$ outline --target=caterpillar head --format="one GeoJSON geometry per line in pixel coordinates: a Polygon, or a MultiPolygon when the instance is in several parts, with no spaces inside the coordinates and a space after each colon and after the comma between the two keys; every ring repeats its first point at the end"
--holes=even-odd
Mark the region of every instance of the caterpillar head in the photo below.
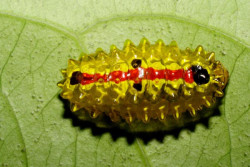
{"type": "Polygon", "coordinates": [[[228,71],[224,67],[219,61],[215,61],[211,66],[203,66],[203,67],[200,65],[194,65],[191,67],[193,74],[193,79],[195,83],[199,86],[211,85],[213,86],[216,93],[215,92],[215,96],[219,97],[223,96],[223,92],[222,91],[225,87],[228,81],[229,75],[228,71]],[[212,67],[212,69],[209,69],[209,67],[212,67]]]}
{"type": "Polygon", "coordinates": [[[215,61],[213,64],[213,78],[212,82],[213,82],[216,88],[215,95],[215,96],[220,97],[224,96],[222,91],[225,87],[227,83],[229,78],[229,74],[227,70],[219,61],[215,61]]]}
{"type": "Polygon", "coordinates": [[[73,93],[75,88],[80,82],[82,78],[82,76],[79,68],[80,62],[75,60],[70,59],[68,62],[68,68],[66,69],[61,70],[61,72],[64,77],[64,79],[57,84],[59,87],[63,89],[61,96],[65,99],[72,99],[73,97],[73,93]]]}
{"type": "MultiPolygon", "coordinates": [[[[195,115],[198,110],[202,110],[203,106],[208,107],[212,107],[215,103],[217,97],[221,97],[224,95],[223,90],[228,82],[229,76],[228,72],[220,62],[215,60],[215,53],[205,51],[202,46],[198,46],[194,52],[193,52],[186,48],[186,52],[183,52],[184,58],[185,59],[183,66],[185,70],[191,69],[192,73],[193,83],[185,83],[185,87],[183,87],[183,91],[185,99],[182,103],[187,103],[187,109],[191,115],[195,115]],[[187,66],[184,65],[186,61],[187,66]]],[[[182,110],[185,111],[186,107],[182,110]]]]}
{"type": "Polygon", "coordinates": [[[229,78],[229,74],[225,67],[218,61],[215,60],[215,53],[213,52],[208,52],[204,50],[202,46],[198,46],[195,51],[191,53],[193,60],[191,61],[193,61],[191,69],[193,73],[193,77],[194,81],[197,84],[196,88],[198,92],[204,93],[206,92],[210,94],[209,92],[214,92],[214,95],[218,97],[222,97],[223,95],[223,90],[225,87],[227,83],[229,78]]]}

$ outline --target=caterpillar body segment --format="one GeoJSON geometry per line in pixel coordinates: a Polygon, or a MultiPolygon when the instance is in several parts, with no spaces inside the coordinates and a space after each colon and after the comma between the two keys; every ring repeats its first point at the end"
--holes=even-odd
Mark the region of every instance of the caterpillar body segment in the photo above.
{"type": "Polygon", "coordinates": [[[135,46],[130,40],[126,41],[122,51],[115,46],[111,46],[110,53],[106,53],[100,49],[97,49],[96,53],[88,55],[82,55],[79,60],[69,60],[67,69],[61,70],[64,78],[58,85],[62,90],[61,97],[70,101],[72,112],[88,112],[92,118],[96,118],[100,115],[106,115],[114,122],[119,122],[124,120],[128,123],[134,122],[135,120],[147,123],[151,120],[157,120],[162,121],[169,117],[174,117],[177,121],[187,110],[193,117],[204,107],[211,107],[215,102],[217,97],[223,97],[223,90],[227,83],[229,77],[228,72],[219,61],[215,61],[215,53],[205,51],[202,46],[198,46],[194,51],[188,48],[185,50],[180,50],[175,41],[166,46],[161,39],[154,44],[150,44],[147,39],[142,39],[139,45],[135,46]]]}

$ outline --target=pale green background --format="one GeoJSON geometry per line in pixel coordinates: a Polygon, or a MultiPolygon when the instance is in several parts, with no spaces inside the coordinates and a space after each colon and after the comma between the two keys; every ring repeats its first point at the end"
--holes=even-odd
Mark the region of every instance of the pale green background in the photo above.
{"type": "Polygon", "coordinates": [[[250,54],[249,50],[250,38],[250,20],[249,16],[250,2],[246,0],[223,0],[219,1],[205,0],[179,1],[153,0],[142,1],[129,0],[96,1],[70,0],[0,0],[0,124],[0,166],[111,166],[250,166],[250,128],[249,124],[250,88],[250,54]],[[220,107],[221,115],[210,118],[208,129],[202,124],[196,124],[194,131],[186,129],[181,130],[177,138],[170,134],[165,135],[162,142],[156,139],[150,140],[147,144],[137,137],[132,143],[128,143],[127,137],[119,137],[114,141],[109,132],[95,136],[90,128],[81,129],[77,126],[72,126],[72,119],[63,118],[64,108],[62,101],[58,99],[59,89],[55,84],[62,78],[58,70],[65,67],[69,58],[77,58],[82,51],[89,53],[93,52],[97,47],[101,47],[108,52],[110,44],[116,44],[120,49],[127,37],[137,44],[143,36],[154,42],[160,38],[167,43],[175,39],[181,48],[189,47],[193,49],[201,43],[207,50],[215,51],[217,59],[221,61],[230,72],[230,81],[220,107]]]}

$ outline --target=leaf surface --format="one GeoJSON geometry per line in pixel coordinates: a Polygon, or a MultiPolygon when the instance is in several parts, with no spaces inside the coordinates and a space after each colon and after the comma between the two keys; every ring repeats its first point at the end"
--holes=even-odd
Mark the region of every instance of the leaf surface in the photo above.
{"type": "Polygon", "coordinates": [[[215,1],[166,1],[162,0],[154,1],[124,1],[120,0],[108,1],[85,1],[81,0],[69,1],[50,0],[38,1],[14,1],[1,0],[0,5],[0,159],[0,166],[248,166],[250,162],[250,130],[249,126],[250,86],[250,41],[249,2],[245,0],[233,1],[229,0],[215,1]],[[60,89],[55,85],[62,78],[59,70],[66,67],[68,58],[77,59],[81,52],[89,53],[94,52],[96,48],[101,47],[108,52],[110,45],[114,44],[121,48],[126,39],[130,39],[137,44],[143,36],[153,42],[162,38],[166,44],[176,39],[181,49],[188,47],[193,49],[198,45],[203,45],[206,50],[214,51],[217,59],[221,61],[230,72],[230,80],[225,95],[219,108],[221,115],[210,117],[207,127],[200,123],[196,125],[194,130],[184,129],[180,131],[177,137],[171,133],[165,135],[159,140],[155,138],[145,143],[141,137],[131,141],[131,135],[113,136],[110,132],[100,133],[88,127],[82,129],[65,116],[65,108],[59,96],[60,89]]]}

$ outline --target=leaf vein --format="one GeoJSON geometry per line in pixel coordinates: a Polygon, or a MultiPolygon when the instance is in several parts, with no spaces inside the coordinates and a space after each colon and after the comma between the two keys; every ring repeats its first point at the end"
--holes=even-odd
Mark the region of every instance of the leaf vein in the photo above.
{"type": "Polygon", "coordinates": [[[138,138],[136,138],[136,142],[138,146],[139,149],[138,149],[143,157],[145,164],[145,166],[147,166],[151,167],[152,166],[148,157],[146,154],[146,153],[141,144],[141,143],[138,138]]]}
{"type": "Polygon", "coordinates": [[[20,33],[18,35],[16,42],[13,47],[12,50],[11,50],[9,55],[2,68],[0,75],[0,80],[1,80],[0,84],[0,88],[3,95],[6,99],[8,103],[8,106],[10,106],[10,110],[12,111],[14,118],[17,124],[17,126],[19,130],[21,139],[24,146],[24,148],[26,151],[24,153],[25,158],[26,166],[29,166],[28,162],[27,153],[26,145],[21,127],[16,115],[13,108],[12,107],[10,103],[10,99],[9,101],[8,96],[6,96],[3,92],[2,78],[3,72],[5,68],[8,63],[11,56],[15,50],[17,45],[18,44],[22,34],[26,25],[26,21],[25,21],[21,28],[20,33]]]}
{"type": "Polygon", "coordinates": [[[112,21],[116,21],[122,19],[142,18],[147,18],[151,17],[153,19],[163,18],[168,19],[172,19],[177,21],[180,22],[191,24],[213,32],[220,34],[225,37],[230,38],[230,39],[239,43],[240,43],[246,47],[250,48],[250,45],[244,41],[237,37],[224,31],[212,26],[202,24],[193,20],[187,20],[187,18],[179,17],[181,16],[171,15],[152,14],[143,14],[145,15],[139,14],[134,14],[132,15],[120,15],[116,17],[111,17],[105,18],[101,20],[100,19],[86,27],[81,33],[81,35],[83,35],[87,33],[92,29],[100,24],[101,24],[112,21]]]}
{"type": "Polygon", "coordinates": [[[44,26],[46,26],[51,29],[55,31],[63,34],[67,36],[73,40],[81,51],[83,51],[85,47],[84,45],[80,43],[78,37],[74,31],[67,29],[69,28],[64,27],[61,25],[51,22],[40,19],[41,20],[22,16],[18,16],[14,14],[6,13],[2,11],[0,12],[0,16],[4,17],[8,17],[13,18],[19,20],[25,21],[44,26]]]}

